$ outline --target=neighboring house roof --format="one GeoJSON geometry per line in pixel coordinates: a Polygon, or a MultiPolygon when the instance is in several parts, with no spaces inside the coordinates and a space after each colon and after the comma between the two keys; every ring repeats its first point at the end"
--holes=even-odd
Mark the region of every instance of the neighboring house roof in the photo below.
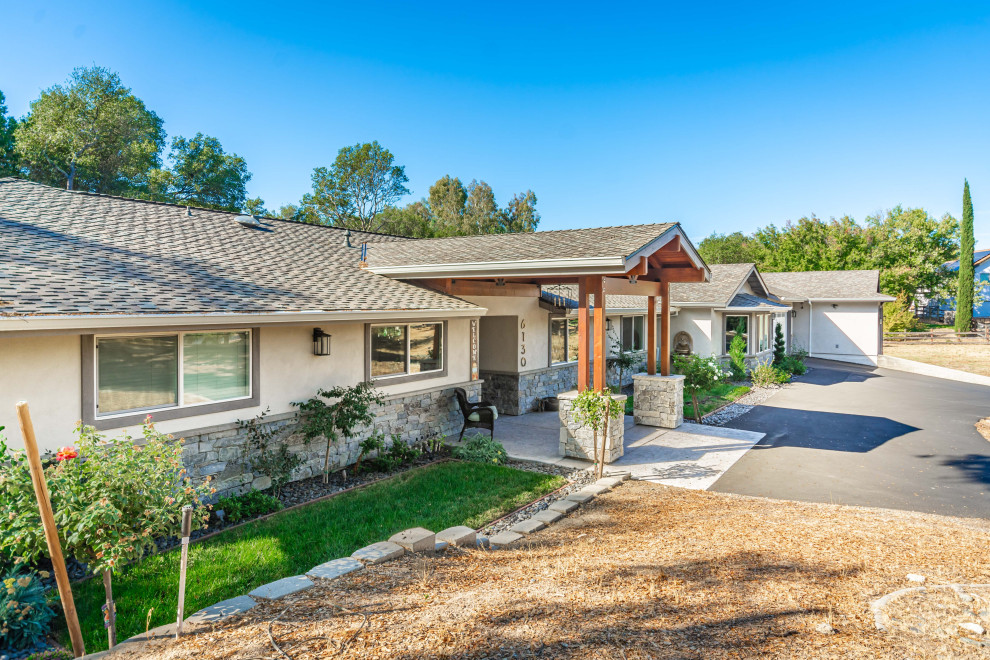
{"type": "Polygon", "coordinates": [[[843,301],[867,301],[884,302],[896,300],[892,297],[879,292],[879,270],[846,270],[842,271],[765,272],[762,275],[771,293],[782,300],[791,302],[808,300],[843,301]]]}
{"type": "MultiPolygon", "coordinates": [[[[990,261],[990,249],[986,250],[974,251],[974,266],[980,265],[985,262],[990,261]]],[[[944,263],[945,268],[949,270],[956,271],[959,269],[959,259],[944,263]]]]}
{"type": "Polygon", "coordinates": [[[571,274],[621,274],[627,271],[631,261],[638,265],[638,256],[648,256],[672,239],[680,238],[685,260],[702,269],[707,267],[677,223],[639,225],[455,237],[375,244],[368,247],[368,268],[373,271],[397,277],[415,278],[444,277],[482,277],[551,274],[567,272],[571,274]]]}
{"type": "MultiPolygon", "coordinates": [[[[542,287],[542,295],[544,299],[566,309],[578,309],[578,285],[562,284],[560,285],[546,285],[542,287]]],[[[622,311],[627,310],[638,310],[646,308],[646,298],[641,296],[607,294],[606,299],[606,312],[614,310],[622,311]]],[[[594,308],[594,294],[589,294],[589,305],[594,308]]]]}
{"type": "Polygon", "coordinates": [[[718,264],[710,265],[711,281],[703,283],[674,283],[670,285],[671,303],[676,306],[703,306],[722,307],[727,306],[735,294],[739,292],[745,282],[750,281],[754,289],[767,293],[753,263],[741,263],[739,264],[718,264]]]}
{"type": "Polygon", "coordinates": [[[484,310],[464,300],[360,269],[360,242],[401,242],[398,237],[352,231],[350,248],[345,246],[346,230],[266,218],[256,227],[245,226],[239,220],[251,221],[249,216],[182,206],[64,190],[13,178],[0,179],[0,317],[42,315],[75,315],[250,314],[297,312],[421,310],[484,310]]]}
{"type": "Polygon", "coordinates": [[[726,309],[734,310],[765,309],[769,308],[790,309],[790,306],[782,303],[769,300],[761,297],[746,293],[741,293],[734,296],[726,306],[726,309]]]}

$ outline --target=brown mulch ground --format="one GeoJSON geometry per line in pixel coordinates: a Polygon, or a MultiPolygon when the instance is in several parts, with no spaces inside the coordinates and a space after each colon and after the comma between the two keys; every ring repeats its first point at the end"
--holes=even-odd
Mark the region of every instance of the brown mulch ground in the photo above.
{"type": "Polygon", "coordinates": [[[912,584],[904,578],[909,572],[925,575],[928,583],[990,583],[990,521],[976,521],[891,511],[784,502],[678,489],[630,481],[532,538],[531,546],[505,551],[451,551],[430,561],[411,557],[366,570],[282,600],[264,603],[246,614],[172,642],[145,649],[141,657],[210,660],[222,658],[420,658],[431,657],[704,658],[764,656],[778,658],[858,657],[965,657],[984,652],[954,640],[902,631],[877,632],[868,603],[877,597],[912,584]],[[827,635],[814,629],[828,622],[838,631],[827,635]]]}

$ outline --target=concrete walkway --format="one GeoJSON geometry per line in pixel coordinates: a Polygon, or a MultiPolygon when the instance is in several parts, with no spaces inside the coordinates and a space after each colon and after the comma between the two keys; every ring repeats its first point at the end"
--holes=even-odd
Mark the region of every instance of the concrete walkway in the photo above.
{"type": "MultiPolygon", "coordinates": [[[[675,431],[635,425],[631,416],[624,416],[625,430],[624,456],[617,461],[608,465],[606,469],[629,471],[633,478],[682,487],[705,490],[709,487],[753,446],[763,438],[764,433],[685,423],[675,431]]],[[[589,467],[591,462],[559,456],[559,418],[557,412],[543,412],[516,416],[501,416],[496,422],[496,439],[504,445],[510,457],[520,459],[579,468],[589,467]]]]}

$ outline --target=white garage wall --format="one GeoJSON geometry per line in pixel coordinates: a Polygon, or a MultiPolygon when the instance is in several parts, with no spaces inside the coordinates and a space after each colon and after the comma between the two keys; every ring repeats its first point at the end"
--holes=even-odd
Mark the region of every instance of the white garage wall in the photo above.
{"type": "Polygon", "coordinates": [[[879,353],[879,305],[875,303],[828,303],[820,302],[811,304],[811,327],[812,337],[809,351],[812,357],[817,357],[865,364],[876,365],[876,360],[879,353]]]}

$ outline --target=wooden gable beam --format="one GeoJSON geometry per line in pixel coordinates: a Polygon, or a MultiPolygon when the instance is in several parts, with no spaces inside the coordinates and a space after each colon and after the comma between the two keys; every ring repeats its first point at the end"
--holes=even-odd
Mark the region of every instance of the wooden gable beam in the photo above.
{"type": "Polygon", "coordinates": [[[695,268],[685,268],[680,267],[676,268],[664,268],[660,271],[659,278],[661,282],[681,283],[700,282],[705,282],[705,273],[703,269],[695,268]]]}
{"type": "Polygon", "coordinates": [[[527,284],[507,282],[500,284],[491,281],[473,280],[439,279],[427,279],[418,281],[429,287],[450,295],[461,296],[497,296],[520,297],[540,297],[540,286],[536,284],[527,284]]]}
{"type": "Polygon", "coordinates": [[[659,282],[639,280],[634,283],[625,278],[605,277],[605,294],[618,295],[651,296],[656,296],[660,295],[660,286],[659,282]]]}

